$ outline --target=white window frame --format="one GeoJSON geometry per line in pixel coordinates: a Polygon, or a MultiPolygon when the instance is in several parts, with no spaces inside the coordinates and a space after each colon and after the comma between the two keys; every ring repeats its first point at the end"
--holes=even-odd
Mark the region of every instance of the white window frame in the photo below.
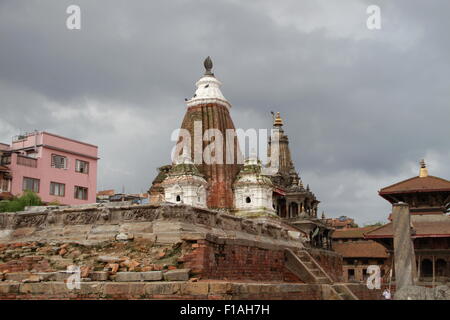
{"type": "Polygon", "coordinates": [[[89,174],[89,169],[90,163],[87,161],[76,159],[75,170],[76,172],[85,174],[89,174]],[[81,164],[84,164],[84,171],[81,170],[81,164]]]}
{"type": "Polygon", "coordinates": [[[56,182],[51,182],[50,185],[50,195],[62,197],[65,197],[65,184],[56,182]]]}
{"type": "Polygon", "coordinates": [[[75,186],[74,189],[74,198],[80,200],[88,200],[88,188],[86,187],[79,186],[75,186]],[[85,197],[80,197],[78,196],[80,191],[85,191],[85,197]]]}
{"type": "Polygon", "coordinates": [[[39,193],[40,189],[40,179],[33,178],[29,177],[23,177],[23,181],[22,190],[25,191],[31,191],[37,193],[39,193]],[[33,182],[33,186],[32,189],[28,189],[27,190],[25,181],[28,180],[33,182]]]}
{"type": "Polygon", "coordinates": [[[51,157],[51,166],[52,168],[61,169],[67,170],[68,166],[68,159],[66,156],[62,156],[57,154],[52,154],[51,157]],[[62,158],[63,160],[62,167],[58,166],[61,164],[56,164],[56,162],[54,159],[57,157],[62,158]]]}

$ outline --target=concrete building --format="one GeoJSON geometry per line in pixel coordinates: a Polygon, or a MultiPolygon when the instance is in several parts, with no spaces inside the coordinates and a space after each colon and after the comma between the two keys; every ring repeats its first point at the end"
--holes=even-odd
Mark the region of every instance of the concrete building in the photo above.
{"type": "Polygon", "coordinates": [[[38,194],[44,203],[56,202],[60,204],[71,205],[95,203],[96,199],[97,170],[98,150],[96,146],[46,132],[35,132],[14,137],[11,145],[1,145],[0,182],[2,198],[21,195],[25,190],[30,190],[38,194]]]}
{"type": "Polygon", "coordinates": [[[149,201],[148,197],[148,193],[131,194],[123,193],[116,193],[114,189],[108,190],[101,190],[97,192],[96,197],[97,203],[120,203],[120,205],[131,204],[135,205],[136,204],[147,204],[149,201]]]}
{"type": "Polygon", "coordinates": [[[5,199],[9,199],[12,197],[11,190],[11,179],[10,170],[6,165],[8,161],[8,157],[3,158],[4,153],[6,155],[9,151],[10,146],[6,144],[0,143],[0,200],[5,199]]]}
{"type": "Polygon", "coordinates": [[[346,216],[341,216],[338,218],[329,218],[325,219],[326,223],[331,227],[335,229],[339,229],[356,228],[357,226],[357,224],[353,221],[355,220],[346,216]]]}

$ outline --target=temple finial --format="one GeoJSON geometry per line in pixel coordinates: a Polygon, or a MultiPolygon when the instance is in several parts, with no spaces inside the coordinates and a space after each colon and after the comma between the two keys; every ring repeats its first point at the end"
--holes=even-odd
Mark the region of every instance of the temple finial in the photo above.
{"type": "Polygon", "coordinates": [[[426,168],[426,164],[424,159],[423,158],[420,162],[421,169],[422,168],[426,168]]]}
{"type": "Polygon", "coordinates": [[[272,125],[277,126],[283,126],[283,121],[281,117],[280,116],[280,112],[277,112],[274,120],[274,124],[272,125]]]}
{"type": "Polygon", "coordinates": [[[214,76],[214,75],[211,70],[212,70],[213,66],[212,60],[211,59],[209,55],[204,61],[205,72],[204,75],[214,76]]]}
{"type": "Polygon", "coordinates": [[[419,177],[424,178],[422,177],[427,177],[428,175],[428,169],[426,168],[426,164],[424,159],[423,158],[420,162],[420,170],[419,177]]]}

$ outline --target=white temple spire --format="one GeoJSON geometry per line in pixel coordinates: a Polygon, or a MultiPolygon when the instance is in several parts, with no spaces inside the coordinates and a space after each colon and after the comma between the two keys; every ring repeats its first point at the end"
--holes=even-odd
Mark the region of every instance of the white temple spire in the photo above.
{"type": "Polygon", "coordinates": [[[198,80],[196,84],[197,88],[194,95],[191,99],[187,100],[187,106],[189,107],[201,104],[216,103],[231,108],[230,104],[223,95],[220,89],[220,87],[222,84],[214,75],[211,70],[213,65],[210,57],[209,56],[204,60],[205,71],[204,76],[198,80]]]}

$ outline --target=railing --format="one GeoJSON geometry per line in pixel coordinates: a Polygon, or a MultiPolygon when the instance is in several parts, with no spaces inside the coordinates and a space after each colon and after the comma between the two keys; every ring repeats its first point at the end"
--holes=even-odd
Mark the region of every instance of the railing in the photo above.
{"type": "Polygon", "coordinates": [[[37,159],[32,158],[24,156],[18,155],[17,158],[17,164],[19,165],[26,166],[30,167],[37,168],[37,159]]]}
{"type": "Polygon", "coordinates": [[[4,166],[12,164],[11,163],[11,156],[9,155],[7,156],[2,156],[0,160],[0,165],[4,166]]]}

